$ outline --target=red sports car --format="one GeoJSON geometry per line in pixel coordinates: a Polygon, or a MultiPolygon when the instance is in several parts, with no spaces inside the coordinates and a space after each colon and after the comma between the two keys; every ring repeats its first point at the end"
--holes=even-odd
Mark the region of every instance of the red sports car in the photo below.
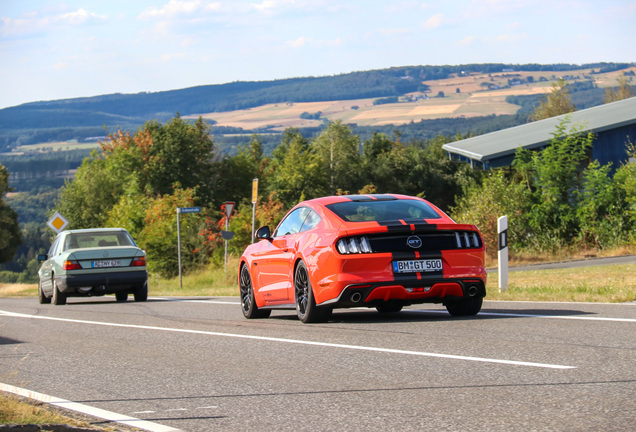
{"type": "Polygon", "coordinates": [[[380,312],[399,312],[403,306],[421,303],[443,303],[450,314],[456,316],[475,315],[480,311],[485,293],[486,278],[484,242],[476,226],[456,223],[439,209],[424,199],[403,195],[378,194],[324,197],[301,202],[286,215],[272,235],[268,226],[256,231],[257,242],[247,247],[240,259],[239,279],[242,310],[245,318],[264,318],[269,316],[272,309],[296,309],[299,318],[303,323],[328,321],[334,308],[374,307],[380,312]]]}

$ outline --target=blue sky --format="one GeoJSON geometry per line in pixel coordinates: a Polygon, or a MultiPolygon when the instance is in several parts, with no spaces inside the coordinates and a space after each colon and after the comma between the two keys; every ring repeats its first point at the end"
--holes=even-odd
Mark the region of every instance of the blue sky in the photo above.
{"type": "Polygon", "coordinates": [[[303,76],[320,76],[396,66],[456,64],[496,62],[511,63],[588,63],[604,61],[636,62],[636,0],[448,0],[444,1],[304,0],[118,0],[98,1],[0,0],[0,108],[28,102],[116,93],[149,92],[244,80],[258,81],[303,76]]]}

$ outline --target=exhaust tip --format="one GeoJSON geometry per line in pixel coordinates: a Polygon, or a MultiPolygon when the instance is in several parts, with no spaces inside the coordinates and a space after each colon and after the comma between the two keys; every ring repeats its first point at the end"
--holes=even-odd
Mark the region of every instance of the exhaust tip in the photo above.
{"type": "Polygon", "coordinates": [[[350,295],[350,301],[354,303],[357,303],[361,301],[362,297],[362,296],[359,292],[355,292],[350,295]]]}
{"type": "Polygon", "coordinates": [[[477,286],[473,285],[468,288],[467,292],[470,297],[473,297],[477,295],[478,291],[478,290],[477,286]]]}

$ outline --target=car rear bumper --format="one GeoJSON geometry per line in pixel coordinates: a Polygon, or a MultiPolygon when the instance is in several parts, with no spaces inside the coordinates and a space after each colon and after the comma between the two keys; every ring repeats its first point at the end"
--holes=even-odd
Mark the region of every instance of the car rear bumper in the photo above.
{"type": "Polygon", "coordinates": [[[119,291],[132,289],[147,282],[148,274],[146,270],[117,272],[102,274],[85,274],[56,276],[55,280],[60,291],[68,295],[96,295],[111,294],[119,291]]]}
{"type": "Polygon", "coordinates": [[[377,282],[368,284],[362,283],[352,284],[345,287],[336,298],[320,303],[320,305],[329,306],[336,308],[361,307],[374,307],[379,304],[390,302],[405,306],[413,304],[430,303],[451,303],[469,297],[486,297],[485,280],[478,278],[471,278],[453,279],[445,278],[433,279],[426,279],[427,280],[377,282]]]}

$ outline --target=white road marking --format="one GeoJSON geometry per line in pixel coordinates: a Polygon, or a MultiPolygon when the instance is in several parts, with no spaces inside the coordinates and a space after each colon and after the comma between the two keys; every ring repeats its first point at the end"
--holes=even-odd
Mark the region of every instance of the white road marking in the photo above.
{"type": "Polygon", "coordinates": [[[440,358],[469,361],[510,365],[556,369],[573,369],[577,366],[571,366],[519,361],[489,358],[465,356],[425,352],[395,349],[352,345],[320,342],[239,334],[182,329],[126,324],[91,321],[50,317],[9,312],[0,310],[0,315],[8,317],[26,318],[67,322],[114,327],[129,328],[180,333],[196,334],[223,337],[247,339],[274,342],[326,347],[364,351],[440,358]]]}
{"type": "MultiPolygon", "coordinates": [[[[536,318],[551,319],[582,320],[599,321],[622,322],[631,322],[636,323],[636,319],[626,318],[612,318],[606,317],[584,316],[558,315],[545,315],[535,314],[513,313],[505,313],[485,312],[479,312],[478,316],[492,316],[515,317],[523,317],[536,318]]],[[[447,314],[447,311],[437,310],[430,310],[420,309],[416,310],[412,309],[405,309],[404,312],[417,312],[438,313],[447,314]]]]}
{"type": "Polygon", "coordinates": [[[0,390],[42,402],[62,408],[78,412],[95,417],[107,420],[107,421],[120,423],[137,428],[153,432],[182,432],[178,429],[156,423],[147,421],[82,404],[40,393],[6,384],[0,382],[0,390]]]}
{"type": "Polygon", "coordinates": [[[164,298],[160,297],[149,297],[149,300],[158,300],[174,302],[185,302],[200,303],[217,304],[236,305],[240,305],[240,302],[235,301],[233,302],[228,301],[210,300],[185,299],[164,298]]]}

